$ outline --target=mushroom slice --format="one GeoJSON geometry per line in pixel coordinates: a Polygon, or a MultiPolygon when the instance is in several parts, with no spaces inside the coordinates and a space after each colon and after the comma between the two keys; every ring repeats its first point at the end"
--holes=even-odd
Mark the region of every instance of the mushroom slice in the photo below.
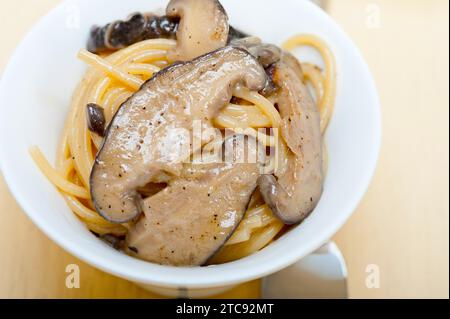
{"type": "Polygon", "coordinates": [[[179,21],[175,18],[170,18],[166,16],[158,16],[151,14],[145,14],[137,12],[132,14],[125,20],[118,20],[101,27],[97,26],[93,26],[91,30],[87,46],[88,50],[93,53],[99,53],[107,51],[117,50],[146,39],[161,38],[166,38],[175,39],[179,21]]]}
{"type": "MultiPolygon", "coordinates": [[[[282,57],[289,54],[285,52],[280,48],[272,44],[262,43],[260,38],[253,36],[250,36],[242,38],[238,38],[231,41],[231,44],[234,46],[240,47],[246,50],[256,58],[263,66],[265,68],[268,75],[268,80],[264,89],[260,91],[261,94],[267,97],[275,93],[277,89],[273,81],[273,75],[274,65],[281,60],[282,57]]],[[[285,61],[290,64],[294,62],[289,60],[285,61]]]]}
{"type": "Polygon", "coordinates": [[[237,48],[225,47],[188,62],[176,64],[159,72],[143,85],[141,89],[125,102],[118,110],[107,129],[102,147],[98,153],[91,173],[90,182],[91,196],[96,209],[104,218],[112,222],[121,223],[132,220],[142,212],[142,199],[137,190],[150,182],[159,182],[154,179],[163,172],[169,175],[179,175],[183,162],[191,153],[190,145],[192,128],[195,120],[199,120],[203,129],[212,128],[212,120],[220,109],[231,100],[233,86],[242,84],[251,90],[259,90],[263,88],[267,80],[264,69],[247,51],[237,48]]]}
{"type": "Polygon", "coordinates": [[[94,103],[88,103],[86,109],[86,113],[88,129],[92,132],[97,134],[102,137],[104,136],[104,132],[106,123],[106,121],[104,113],[104,109],[100,106],[94,103]]]}
{"type": "MultiPolygon", "coordinates": [[[[297,77],[303,81],[304,77],[303,71],[301,65],[299,61],[295,56],[290,53],[286,51],[282,51],[281,58],[283,62],[286,66],[290,68],[296,73],[297,77]]],[[[272,78],[273,76],[275,74],[272,74],[272,78]]]]}
{"type": "Polygon", "coordinates": [[[137,224],[130,229],[126,239],[127,252],[136,257],[152,262],[177,266],[193,266],[202,265],[221,248],[234,231],[244,215],[251,196],[256,186],[256,182],[259,175],[258,165],[245,163],[235,164],[196,164],[188,165],[185,175],[192,173],[193,177],[189,179],[179,179],[175,181],[163,191],[145,200],[143,208],[144,216],[137,224]]]}
{"type": "Polygon", "coordinates": [[[273,67],[281,58],[283,52],[280,48],[276,46],[271,44],[262,43],[257,45],[251,46],[247,48],[248,52],[254,56],[264,67],[268,76],[268,80],[265,87],[260,92],[262,95],[267,97],[273,94],[276,90],[276,86],[272,79],[273,67]]]}
{"type": "Polygon", "coordinates": [[[264,68],[268,68],[271,65],[279,61],[283,53],[282,49],[277,46],[272,44],[262,43],[258,37],[248,36],[249,37],[239,38],[231,41],[231,44],[234,46],[240,47],[247,50],[251,54],[262,64],[264,68]]]}
{"type": "Polygon", "coordinates": [[[174,61],[187,61],[217,49],[223,47],[227,44],[229,30],[228,17],[224,9],[218,0],[171,0],[167,7],[166,12],[167,16],[173,18],[180,18],[180,22],[177,33],[177,47],[172,50],[169,54],[169,60],[174,61]]]}
{"type": "Polygon", "coordinates": [[[279,88],[277,99],[278,106],[282,119],[281,133],[290,150],[288,157],[288,165],[286,171],[277,179],[271,175],[263,175],[259,177],[258,183],[262,196],[273,212],[286,224],[292,224],[300,222],[310,214],[317,204],[322,193],[323,185],[322,158],[322,138],[320,130],[320,117],[319,112],[302,80],[298,75],[298,71],[283,60],[276,65],[273,80],[279,88]]]}
{"type": "MultiPolygon", "coordinates": [[[[100,27],[95,24],[91,29],[87,45],[88,51],[96,54],[108,51],[115,51],[123,48],[143,40],[159,38],[172,39],[176,39],[180,20],[178,17],[158,16],[151,13],[141,13],[137,12],[132,14],[125,20],[117,20],[100,27]]],[[[227,42],[229,45],[233,41],[243,38],[250,37],[247,34],[229,25],[229,32],[227,42]]]]}

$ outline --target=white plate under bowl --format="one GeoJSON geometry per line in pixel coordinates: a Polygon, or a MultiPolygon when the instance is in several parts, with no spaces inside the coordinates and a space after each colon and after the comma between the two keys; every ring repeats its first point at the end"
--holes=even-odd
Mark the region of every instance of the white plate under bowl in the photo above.
{"type": "MultiPolygon", "coordinates": [[[[50,161],[54,161],[56,148],[67,113],[72,93],[86,68],[76,57],[77,51],[85,45],[91,25],[122,18],[135,11],[162,11],[166,4],[166,0],[114,0],[73,0],[64,2],[41,20],[31,31],[17,49],[5,71],[0,86],[0,162],[2,171],[11,191],[25,212],[42,231],[63,248],[86,262],[107,272],[139,283],[169,288],[209,288],[235,284],[267,275],[288,266],[317,248],[334,234],[350,216],[367,189],[376,165],[380,142],[380,113],[375,86],[367,66],[354,44],[331,18],[310,2],[298,0],[222,0],[223,5],[228,12],[232,25],[272,43],[279,44],[292,35],[299,33],[310,33],[318,35],[328,43],[336,56],[338,72],[338,82],[335,112],[326,135],[329,154],[329,167],[322,198],[312,215],[295,229],[256,254],[234,262],[209,267],[181,268],[157,265],[135,259],[114,250],[93,236],[72,213],[56,190],[40,172],[30,158],[27,148],[38,144],[50,161]]],[[[296,52],[305,61],[318,61],[317,56],[310,50],[296,52]]]]}

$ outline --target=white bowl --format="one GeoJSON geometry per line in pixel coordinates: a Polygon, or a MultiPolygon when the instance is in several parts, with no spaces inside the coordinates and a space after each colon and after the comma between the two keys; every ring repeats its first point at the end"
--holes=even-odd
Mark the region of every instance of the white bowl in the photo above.
{"type": "MultiPolygon", "coordinates": [[[[173,294],[174,289],[208,289],[228,286],[262,277],[288,266],[314,250],[331,237],[350,216],[367,189],[376,165],[380,143],[380,113],[376,89],[367,65],[350,39],[330,17],[309,1],[289,0],[268,1],[254,0],[222,0],[233,25],[272,43],[279,44],[296,33],[310,33],[318,35],[328,43],[336,56],[338,71],[338,85],[335,112],[326,135],[329,154],[329,166],[322,198],[314,212],[299,226],[258,253],[231,263],[206,267],[180,268],[157,265],[139,260],[118,252],[99,240],[75,217],[57,191],[39,171],[28,154],[28,147],[38,144],[52,162],[68,110],[72,93],[86,67],[76,59],[76,52],[85,45],[91,25],[122,18],[134,11],[163,11],[167,0],[136,0],[128,1],[92,0],[65,1],[45,17],[36,25],[17,49],[5,71],[0,88],[0,162],[2,171],[11,191],[23,209],[38,227],[63,248],[86,262],[107,272],[143,285],[160,287],[173,294]]],[[[320,61],[315,53],[309,50],[297,52],[302,59],[314,62],[320,61]]]]}

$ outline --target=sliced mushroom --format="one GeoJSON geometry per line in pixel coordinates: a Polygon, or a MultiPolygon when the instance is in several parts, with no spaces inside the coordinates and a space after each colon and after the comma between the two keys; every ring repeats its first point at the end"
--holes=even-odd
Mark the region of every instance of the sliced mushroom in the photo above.
{"type": "Polygon", "coordinates": [[[320,129],[320,116],[318,110],[302,80],[298,75],[298,71],[290,66],[291,61],[284,60],[276,65],[273,79],[278,88],[277,103],[282,119],[281,133],[287,144],[290,151],[288,157],[288,168],[278,179],[271,175],[263,175],[259,177],[258,183],[262,196],[273,212],[286,224],[298,223],[308,216],[316,206],[322,193],[323,185],[322,158],[322,139],[320,129]]]}
{"type": "Polygon", "coordinates": [[[145,200],[143,209],[145,214],[140,221],[130,229],[127,238],[128,253],[142,259],[153,262],[181,266],[191,266],[204,264],[222,247],[241,221],[256,187],[257,178],[259,174],[258,152],[263,151],[257,147],[257,141],[252,137],[239,134],[226,136],[216,157],[216,162],[209,164],[185,164],[180,176],[165,189],[161,192],[145,200]]]}
{"type": "Polygon", "coordinates": [[[251,54],[266,68],[280,60],[283,53],[282,49],[272,44],[262,43],[258,37],[250,36],[243,38],[239,38],[230,42],[234,46],[240,47],[247,50],[251,54]]]}
{"type": "Polygon", "coordinates": [[[281,58],[282,54],[282,50],[278,47],[274,45],[262,43],[257,45],[251,46],[247,49],[264,67],[268,76],[268,80],[264,89],[259,92],[263,95],[267,97],[275,93],[277,88],[272,79],[273,75],[273,67],[281,58]]]}
{"type": "Polygon", "coordinates": [[[271,44],[262,43],[260,38],[253,36],[247,36],[249,37],[239,38],[231,41],[231,44],[234,46],[240,47],[246,50],[256,58],[263,66],[265,68],[268,75],[268,80],[264,89],[260,93],[266,97],[274,94],[277,88],[272,79],[273,75],[274,65],[280,61],[281,57],[288,53],[283,52],[281,48],[271,44]]]}
{"type": "Polygon", "coordinates": [[[159,16],[149,13],[134,13],[124,20],[117,20],[102,27],[93,26],[90,33],[87,48],[91,53],[100,53],[106,51],[115,51],[143,40],[158,38],[176,39],[180,41],[177,49],[172,52],[172,61],[185,61],[222,47],[232,42],[249,36],[245,33],[228,25],[228,18],[226,12],[218,0],[172,0],[167,7],[167,15],[159,16]]]}
{"type": "Polygon", "coordinates": [[[149,13],[134,13],[124,20],[117,20],[101,27],[93,26],[90,33],[87,48],[91,53],[100,53],[106,51],[115,51],[143,40],[159,38],[176,39],[180,41],[177,49],[173,51],[172,61],[189,60],[222,47],[234,41],[250,37],[245,33],[228,25],[228,18],[225,10],[218,0],[172,0],[167,7],[167,15],[159,16],[149,13]]]}
{"type": "Polygon", "coordinates": [[[169,54],[169,60],[174,61],[187,61],[217,49],[223,47],[227,44],[229,29],[228,18],[224,9],[218,0],[171,0],[166,10],[167,17],[176,18],[180,18],[180,22],[177,33],[177,47],[172,50],[169,54]]]}
{"type": "Polygon", "coordinates": [[[146,39],[163,38],[175,39],[179,22],[179,18],[173,18],[165,16],[158,16],[150,14],[134,13],[125,20],[117,20],[102,27],[94,26],[91,30],[90,36],[88,41],[87,48],[90,52],[99,53],[106,51],[117,50],[146,39]]]}
{"type": "Polygon", "coordinates": [[[88,129],[102,137],[104,136],[106,121],[104,113],[104,109],[100,106],[94,103],[89,103],[86,108],[86,113],[88,129]]]}
{"type": "MultiPolygon", "coordinates": [[[[293,70],[297,76],[297,77],[303,81],[304,77],[303,71],[301,65],[299,61],[295,56],[288,52],[284,51],[283,50],[281,57],[282,60],[285,65],[293,70]]],[[[272,79],[274,75],[274,73],[273,72],[272,75],[272,79]]]]}
{"type": "Polygon", "coordinates": [[[212,128],[212,120],[218,111],[231,99],[233,86],[242,84],[252,90],[261,90],[267,81],[264,69],[247,51],[237,48],[225,47],[189,62],[176,64],[159,72],[153,77],[136,93],[121,106],[112,120],[106,132],[104,142],[97,156],[90,178],[91,194],[96,210],[106,219],[112,222],[121,223],[132,220],[143,211],[142,198],[137,190],[150,182],[160,182],[153,180],[162,173],[176,175],[182,170],[182,162],[190,153],[189,143],[194,120],[201,120],[202,128],[212,128]]]}
{"type": "MultiPolygon", "coordinates": [[[[144,40],[160,38],[171,39],[176,39],[180,20],[179,18],[173,18],[165,15],[159,16],[149,13],[134,13],[125,20],[117,20],[104,26],[100,27],[96,25],[92,27],[88,41],[87,47],[88,51],[98,54],[107,51],[115,51],[144,40]]],[[[228,45],[233,41],[248,37],[244,32],[230,26],[227,41],[228,45]]]]}
{"type": "Polygon", "coordinates": [[[259,175],[258,165],[254,164],[223,164],[189,165],[185,174],[188,178],[179,179],[158,194],[145,200],[143,208],[144,216],[135,226],[131,228],[127,236],[128,253],[141,259],[161,264],[166,264],[178,266],[195,266],[205,264],[210,257],[214,255],[232,234],[241,220],[245,212],[251,196],[256,186],[256,182],[259,175]]]}

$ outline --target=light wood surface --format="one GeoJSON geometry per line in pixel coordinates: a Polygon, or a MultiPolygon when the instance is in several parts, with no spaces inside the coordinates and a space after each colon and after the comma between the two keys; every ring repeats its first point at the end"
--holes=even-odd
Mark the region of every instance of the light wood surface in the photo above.
{"type": "MultiPolygon", "coordinates": [[[[383,116],[383,141],[379,165],[371,187],[353,216],[334,238],[343,252],[349,270],[349,296],[355,298],[432,297],[449,298],[449,152],[448,143],[449,121],[449,41],[449,5],[447,0],[328,0],[328,11],[353,39],[360,48],[374,75],[380,94],[383,116]],[[380,272],[380,288],[370,289],[366,286],[367,265],[376,265],[380,272]]],[[[54,244],[32,224],[18,206],[0,176],[0,298],[37,298],[148,298],[157,297],[132,284],[99,271],[73,257],[54,244]],[[65,285],[65,266],[74,263],[81,266],[81,289],[67,289],[65,285]]],[[[16,46],[29,28],[60,0],[5,0],[0,2],[0,74],[16,46]]],[[[242,286],[220,297],[258,297],[260,282],[256,281],[242,286]]]]}

